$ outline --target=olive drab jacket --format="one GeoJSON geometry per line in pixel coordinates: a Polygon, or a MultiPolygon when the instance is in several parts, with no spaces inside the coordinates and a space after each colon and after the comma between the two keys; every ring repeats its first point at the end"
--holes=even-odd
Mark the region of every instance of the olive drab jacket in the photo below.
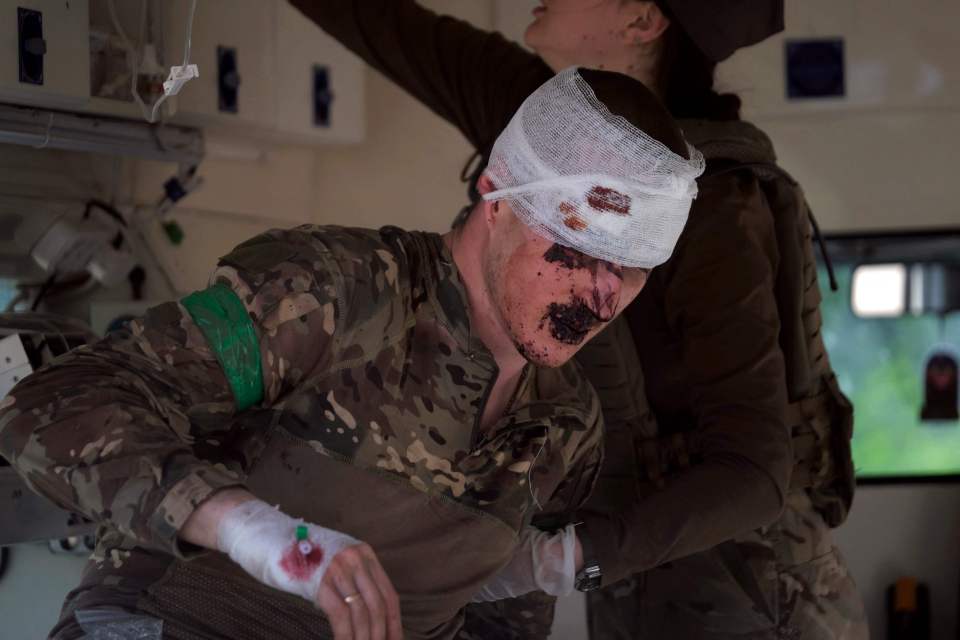
{"type": "Polygon", "coordinates": [[[197,506],[219,488],[240,485],[289,514],[351,535],[372,545],[399,594],[407,639],[452,638],[461,624],[463,606],[510,560],[520,529],[536,514],[579,507],[592,487],[602,457],[599,401],[574,362],[556,369],[527,367],[506,413],[489,430],[478,427],[486,399],[498,373],[494,358],[471,330],[465,288],[441,236],[387,228],[372,230],[306,226],[268,232],[243,244],[221,260],[210,289],[158,307],[96,345],[75,350],[21,382],[0,405],[0,450],[36,492],[101,524],[97,552],[66,606],[55,638],[79,637],[75,613],[118,606],[162,621],[165,637],[314,638],[330,632],[322,615],[310,602],[261,586],[220,553],[203,553],[178,539],[177,532],[197,506]]]}

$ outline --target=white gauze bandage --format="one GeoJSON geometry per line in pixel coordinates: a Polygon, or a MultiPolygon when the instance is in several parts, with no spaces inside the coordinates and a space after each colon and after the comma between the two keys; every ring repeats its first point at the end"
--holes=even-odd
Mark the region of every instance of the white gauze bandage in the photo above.
{"type": "Polygon", "coordinates": [[[575,585],[575,551],[576,539],[575,526],[571,524],[559,531],[551,534],[528,526],[523,531],[511,562],[473,597],[473,602],[486,602],[515,597],[538,590],[553,596],[565,596],[571,594],[575,585]]]}
{"type": "Polygon", "coordinates": [[[235,507],[225,515],[217,527],[218,547],[257,580],[266,585],[314,601],[326,570],[337,553],[360,542],[351,536],[292,518],[260,500],[251,500],[235,507]],[[303,535],[297,536],[300,527],[306,527],[303,535]]]}
{"type": "Polygon", "coordinates": [[[528,97],[495,143],[486,171],[497,189],[483,196],[486,201],[507,200],[518,217],[541,236],[590,256],[626,267],[652,268],[666,261],[671,255],[697,193],[696,179],[704,172],[705,164],[702,154],[688,144],[689,160],[676,154],[620,116],[613,115],[575,68],[568,68],[553,78],[528,97]]]}

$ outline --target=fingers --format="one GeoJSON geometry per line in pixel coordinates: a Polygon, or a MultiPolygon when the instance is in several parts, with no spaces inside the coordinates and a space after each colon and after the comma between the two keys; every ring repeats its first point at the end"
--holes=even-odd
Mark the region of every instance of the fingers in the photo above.
{"type": "Polygon", "coordinates": [[[364,545],[361,550],[366,558],[371,579],[377,587],[382,597],[385,609],[386,636],[387,640],[403,640],[400,605],[399,598],[390,580],[371,547],[364,545]]]}
{"type": "Polygon", "coordinates": [[[387,575],[372,549],[363,543],[340,551],[332,560],[318,592],[317,604],[327,616],[333,629],[336,640],[403,640],[399,599],[387,575]]]}
{"type": "Polygon", "coordinates": [[[335,586],[328,572],[321,584],[318,591],[316,603],[326,616],[334,633],[335,640],[354,640],[351,610],[335,586]]]}
{"type": "MultiPolygon", "coordinates": [[[[372,640],[386,640],[386,607],[383,596],[371,575],[369,575],[369,568],[365,566],[362,570],[358,571],[354,576],[358,590],[361,595],[370,617],[370,631],[372,640]]],[[[365,564],[369,561],[364,558],[360,561],[365,564]]]]}
{"type": "MultiPolygon", "coordinates": [[[[352,640],[371,640],[371,614],[364,595],[359,590],[356,582],[360,572],[354,562],[360,562],[347,556],[341,560],[348,570],[334,576],[334,581],[341,596],[350,611],[354,635],[352,640]]],[[[337,555],[343,555],[348,549],[337,555]]]]}

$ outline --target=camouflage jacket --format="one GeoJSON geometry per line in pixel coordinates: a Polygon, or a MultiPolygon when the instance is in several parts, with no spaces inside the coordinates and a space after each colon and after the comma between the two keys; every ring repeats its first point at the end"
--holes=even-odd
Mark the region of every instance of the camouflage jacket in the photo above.
{"type": "Polygon", "coordinates": [[[391,534],[410,527],[411,509],[423,509],[417,535],[449,537],[467,545],[495,528],[500,546],[479,555],[456,577],[464,601],[508,560],[517,531],[537,513],[569,510],[581,503],[592,486],[602,452],[599,402],[574,363],[554,370],[528,366],[505,415],[485,432],[478,427],[483,408],[498,371],[492,355],[471,331],[465,289],[450,254],[439,236],[387,227],[378,231],[307,226],[271,231],[241,245],[221,260],[212,283],[229,286],[242,302],[257,334],[263,398],[240,412],[219,352],[182,303],[165,303],[95,346],[78,349],[26,379],[0,404],[0,449],[31,487],[62,506],[105,524],[98,556],[117,558],[117,550],[184,557],[190,551],[178,543],[177,532],[198,504],[219,488],[241,484],[290,513],[361,538],[391,558],[383,561],[404,600],[417,603],[425,586],[408,582],[416,561],[391,534]],[[403,514],[390,509],[401,500],[413,505],[403,514]]]}

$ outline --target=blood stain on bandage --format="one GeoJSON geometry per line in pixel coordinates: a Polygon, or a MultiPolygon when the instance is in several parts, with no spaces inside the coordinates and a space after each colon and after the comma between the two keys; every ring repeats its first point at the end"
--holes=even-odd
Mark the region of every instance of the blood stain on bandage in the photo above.
{"type": "Polygon", "coordinates": [[[291,579],[299,581],[305,581],[310,579],[313,574],[322,563],[324,558],[323,550],[317,545],[313,543],[313,550],[308,554],[303,554],[299,547],[299,543],[294,542],[281,558],[280,563],[280,567],[291,579]]]}
{"type": "Polygon", "coordinates": [[[587,223],[579,214],[579,210],[577,206],[569,202],[561,202],[558,208],[561,213],[564,216],[563,221],[564,225],[575,231],[582,231],[588,227],[587,223]]]}
{"type": "Polygon", "coordinates": [[[629,215],[631,203],[631,197],[616,190],[596,185],[587,193],[587,202],[594,209],[601,212],[611,212],[623,216],[629,215]]]}

